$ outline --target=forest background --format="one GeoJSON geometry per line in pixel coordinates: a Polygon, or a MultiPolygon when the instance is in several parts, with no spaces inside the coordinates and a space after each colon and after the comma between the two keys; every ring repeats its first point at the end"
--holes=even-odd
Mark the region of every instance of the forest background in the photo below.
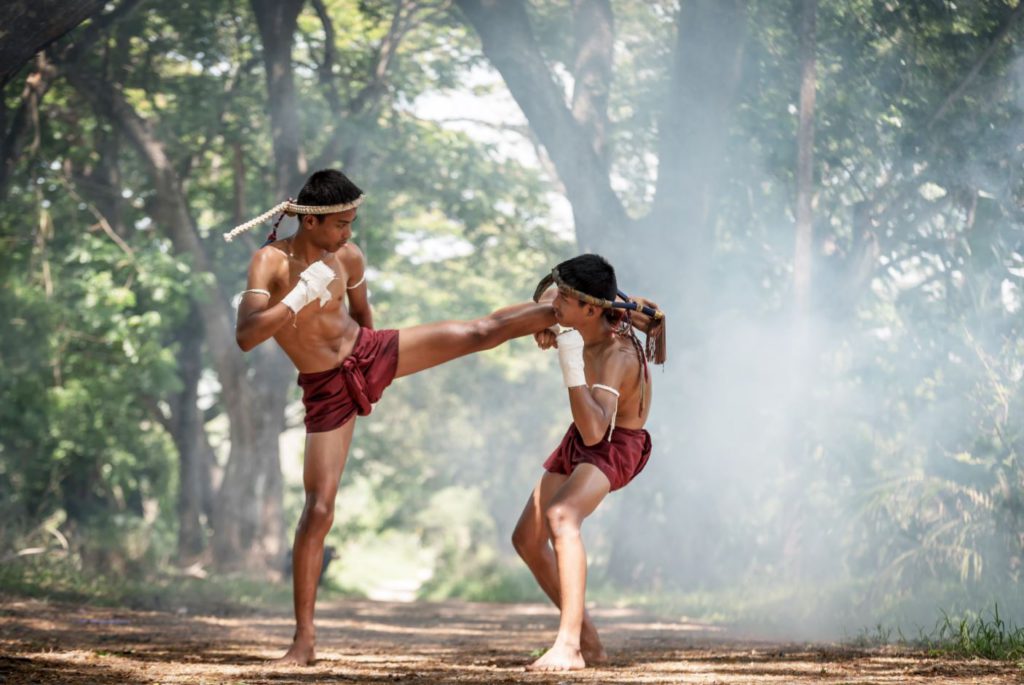
{"type": "MultiPolygon", "coordinates": [[[[1009,0],[653,0],[364,0],[82,0],[7,3],[0,17],[0,284],[0,586],[9,592],[79,594],[167,605],[176,591],[245,601],[266,592],[288,593],[282,571],[301,504],[302,412],[290,364],[272,344],[243,355],[233,343],[235,308],[259,231],[227,245],[220,234],[297,192],[308,172],[328,166],[344,169],[367,193],[354,240],[364,249],[377,327],[474,316],[529,297],[537,280],[557,261],[582,251],[600,252],[616,265],[623,290],[653,298],[668,312],[669,363],[654,374],[653,458],[644,473],[586,524],[592,597],[788,635],[837,635],[877,623],[926,626],[942,612],[999,610],[1024,624],[1024,410],[1022,175],[1024,159],[1020,2],[1009,0]]],[[[519,511],[570,417],[553,358],[525,340],[394,383],[371,417],[361,419],[338,499],[327,591],[387,598],[541,599],[508,540],[519,511]]]]}

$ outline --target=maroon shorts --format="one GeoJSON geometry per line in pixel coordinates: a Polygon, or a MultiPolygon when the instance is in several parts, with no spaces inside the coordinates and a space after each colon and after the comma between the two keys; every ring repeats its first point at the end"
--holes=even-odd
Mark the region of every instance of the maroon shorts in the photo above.
{"type": "Polygon", "coordinates": [[[643,429],[627,429],[616,427],[611,434],[611,440],[606,436],[596,445],[586,446],[575,424],[571,424],[561,443],[544,463],[544,468],[551,473],[570,475],[579,464],[586,463],[594,465],[604,473],[610,482],[612,491],[622,488],[643,470],[650,456],[652,445],[649,433],[643,429]]]}
{"type": "Polygon", "coordinates": [[[352,352],[336,368],[314,373],[299,373],[297,384],[304,390],[302,399],[306,410],[305,421],[307,433],[326,432],[342,426],[355,414],[362,416],[370,414],[373,404],[379,400],[384,390],[392,381],[397,370],[398,356],[398,331],[361,328],[352,352]]]}

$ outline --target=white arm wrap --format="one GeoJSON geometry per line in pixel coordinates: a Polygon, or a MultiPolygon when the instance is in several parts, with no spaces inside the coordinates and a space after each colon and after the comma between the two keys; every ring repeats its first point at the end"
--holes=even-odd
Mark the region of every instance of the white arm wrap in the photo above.
{"type": "Polygon", "coordinates": [[[300,275],[299,281],[295,287],[282,299],[282,303],[297,314],[300,310],[312,301],[319,299],[321,307],[332,298],[327,288],[328,284],[337,277],[331,268],[321,261],[317,261],[305,269],[300,275]]]}
{"type": "Polygon", "coordinates": [[[557,336],[557,346],[560,364],[565,385],[568,388],[586,385],[583,354],[584,342],[580,333],[574,329],[567,329],[557,336]]]}

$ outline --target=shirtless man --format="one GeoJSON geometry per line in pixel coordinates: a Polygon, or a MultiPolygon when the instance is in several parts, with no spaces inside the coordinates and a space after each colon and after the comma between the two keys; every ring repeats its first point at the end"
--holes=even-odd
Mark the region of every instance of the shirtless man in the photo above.
{"type": "Polygon", "coordinates": [[[531,494],[513,533],[513,545],[532,572],[541,588],[560,609],[560,627],[552,647],[526,670],[551,671],[575,670],[607,659],[596,629],[584,608],[587,560],[580,533],[583,520],[592,513],[608,493],[623,487],[645,467],[651,451],[650,435],[643,428],[650,410],[651,387],[647,364],[648,356],[658,363],[664,362],[664,316],[646,300],[615,302],[619,294],[613,269],[601,256],[586,254],[561,263],[538,288],[538,296],[550,281],[558,287],[552,300],[557,323],[569,329],[556,336],[550,329],[534,334],[542,348],[557,346],[573,420],[561,443],[544,464],[546,470],[531,494]],[[641,304],[635,317],[646,320],[649,342],[647,354],[633,334],[624,310],[641,304]]]}
{"type": "Polygon", "coordinates": [[[441,322],[396,330],[375,330],[364,277],[366,265],[362,252],[351,240],[363,192],[338,170],[323,170],[311,175],[294,204],[290,201],[224,235],[227,240],[278,212],[300,215],[299,229],[292,237],[276,240],[276,227],[267,244],[253,255],[238,313],[235,339],[244,352],[273,337],[296,367],[306,409],[306,434],[303,479],[306,498],[293,546],[293,586],[296,629],[292,645],[280,661],[305,665],[315,660],[314,608],[325,537],[333,522],[335,497],[352,438],[356,415],[367,415],[391,381],[465,355],[495,347],[509,339],[538,332],[556,322],[552,306],[533,302],[505,308],[477,320],[441,322]]]}

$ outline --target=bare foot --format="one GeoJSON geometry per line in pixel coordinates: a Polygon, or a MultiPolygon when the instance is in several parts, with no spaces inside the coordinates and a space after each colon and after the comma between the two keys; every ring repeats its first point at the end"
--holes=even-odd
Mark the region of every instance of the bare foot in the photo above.
{"type": "Polygon", "coordinates": [[[580,652],[588,667],[607,662],[608,658],[595,627],[585,623],[581,632],[581,647],[580,652]]]}
{"type": "Polygon", "coordinates": [[[558,671],[581,670],[585,668],[586,664],[579,649],[563,645],[556,642],[547,652],[531,664],[525,667],[527,671],[558,671]]]}
{"type": "Polygon", "coordinates": [[[285,655],[273,661],[277,665],[295,665],[306,666],[312,664],[315,660],[315,641],[313,637],[306,637],[296,635],[291,646],[285,655]]]}

